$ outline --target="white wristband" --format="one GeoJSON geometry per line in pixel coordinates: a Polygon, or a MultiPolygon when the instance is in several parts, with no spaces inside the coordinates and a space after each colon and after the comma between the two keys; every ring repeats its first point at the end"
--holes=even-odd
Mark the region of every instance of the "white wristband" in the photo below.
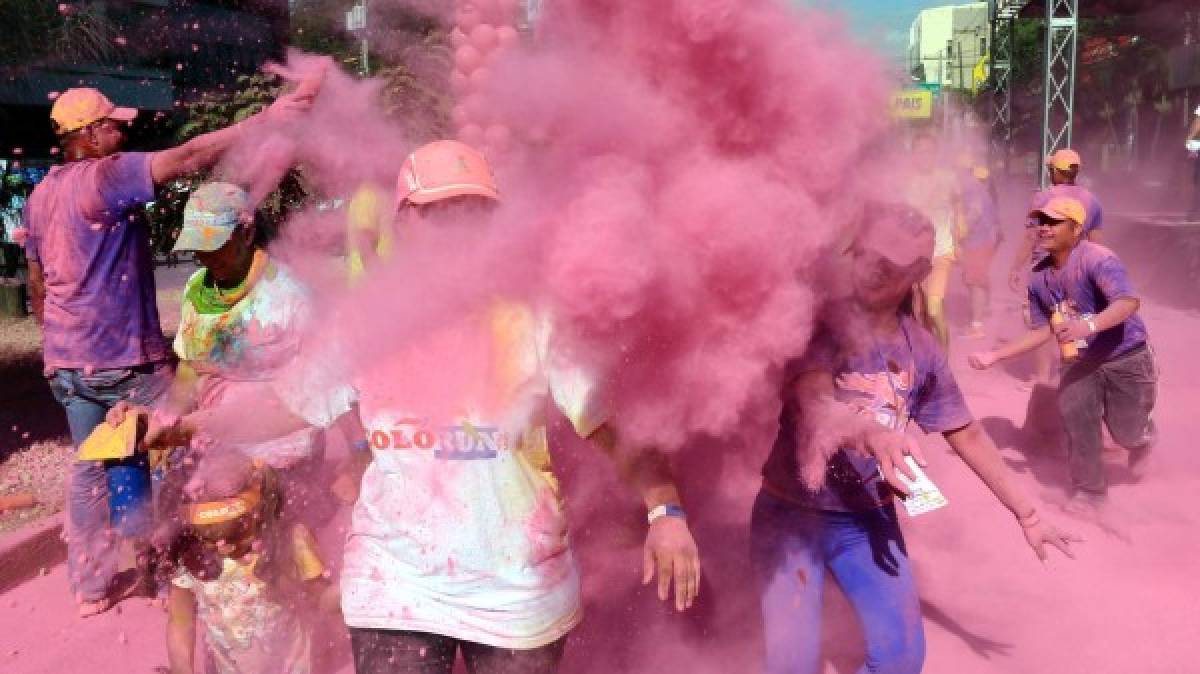
{"type": "Polygon", "coordinates": [[[1097,334],[1097,327],[1092,317],[1088,317],[1084,319],[1089,328],[1091,334],[1097,334]]]}

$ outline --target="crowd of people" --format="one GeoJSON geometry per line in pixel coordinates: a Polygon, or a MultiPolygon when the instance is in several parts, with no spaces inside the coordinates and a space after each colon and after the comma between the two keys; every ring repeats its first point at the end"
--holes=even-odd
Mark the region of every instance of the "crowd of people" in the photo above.
{"type": "MultiPolygon", "coordinates": [[[[179,329],[172,344],[161,334],[147,234],[129,212],[152,198],[155,186],[216,163],[226,150],[265,121],[303,116],[317,91],[287,93],[255,117],[164,151],[123,152],[124,125],[136,115],[93,89],[71,89],[57,98],[51,114],[67,161],[52,170],[28,200],[26,245],[34,310],[43,330],[46,375],[78,447],[101,425],[140,420],[139,450],[125,459],[73,463],[68,500],[68,574],[81,616],[95,615],[136,593],[159,597],[167,608],[170,669],[176,674],[194,671],[197,629],[203,630],[205,667],[222,674],[299,673],[314,671],[313,625],[317,614],[339,615],[348,629],[356,672],[451,672],[460,653],[470,671],[486,674],[555,672],[582,613],[580,580],[547,431],[548,404],[558,407],[578,435],[611,459],[647,509],[642,580],[681,612],[699,600],[701,559],[667,457],[655,448],[630,446],[597,392],[605,378],[553,349],[554,318],[526,298],[499,298],[377,358],[371,368],[357,367],[351,339],[305,340],[315,322],[331,318],[299,275],[267,246],[247,187],[214,180],[192,191],[174,252],[193,252],[199,267],[184,286],[179,329]],[[350,530],[334,564],[313,536],[329,494],[353,506],[350,530]],[[479,354],[478,376],[423,397],[396,376],[445,368],[479,354]],[[123,545],[137,553],[137,583],[117,586],[118,555],[123,545]],[[337,434],[352,450],[335,470],[325,468],[324,442],[337,434]],[[245,422],[247,400],[256,401],[253,423],[245,422]]],[[[831,290],[811,344],[785,368],[780,384],[778,429],[751,514],[749,560],[758,583],[769,672],[820,672],[822,595],[827,574],[843,589],[858,617],[866,642],[864,671],[919,672],[925,657],[921,610],[895,502],[916,515],[930,492],[921,452],[906,427],[939,433],[1007,510],[1034,553],[1044,561],[1053,547],[1069,557],[1077,540],[1012,479],[993,442],[969,410],[950,367],[945,298],[956,265],[971,298],[967,338],[983,338],[991,304],[991,264],[1003,234],[992,176],[973,156],[939,164],[932,136],[913,139],[918,172],[900,202],[869,202],[825,271],[831,290]]],[[[1047,159],[1053,186],[1034,196],[1012,266],[1012,284],[1027,295],[1029,333],[997,349],[972,353],[967,361],[980,370],[1029,351],[1041,353],[1040,380],[1057,383],[1073,488],[1072,513],[1103,509],[1107,484],[1100,458],[1103,425],[1142,469],[1154,440],[1155,363],[1136,295],[1118,257],[1098,243],[1103,217],[1097,197],[1075,183],[1082,160],[1063,149],[1047,159]]],[[[351,290],[385,265],[405,238],[452,225],[485,228],[502,200],[503,186],[483,153],[458,141],[440,140],[417,148],[397,166],[394,196],[377,185],[360,189],[348,210],[344,283],[351,290]]]]}

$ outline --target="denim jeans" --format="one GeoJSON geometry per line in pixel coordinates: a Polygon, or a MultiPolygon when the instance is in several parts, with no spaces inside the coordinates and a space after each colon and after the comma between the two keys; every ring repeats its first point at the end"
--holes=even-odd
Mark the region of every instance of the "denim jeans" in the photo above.
{"type": "Polygon", "coordinates": [[[1094,494],[1104,494],[1108,488],[1102,461],[1102,443],[1101,422],[1105,423],[1114,441],[1125,448],[1134,451],[1147,451],[1155,438],[1154,427],[1150,417],[1156,401],[1157,374],[1154,356],[1147,345],[1115,359],[1099,363],[1079,362],[1064,370],[1058,393],[1059,407],[1067,437],[1070,473],[1074,489],[1094,494]]]}
{"type": "Polygon", "coordinates": [[[866,660],[859,673],[918,674],[924,661],[925,643],[918,596],[894,507],[858,512],[836,512],[807,509],[761,490],[754,505],[751,524],[752,561],[759,586],[766,648],[766,673],[771,674],[815,674],[822,671],[821,642],[822,597],[827,568],[857,613],[866,645],[866,660]]]}
{"type": "Polygon", "coordinates": [[[500,648],[431,633],[378,629],[368,629],[349,627],[356,674],[452,674],[457,651],[461,648],[467,671],[471,674],[554,674],[563,655],[566,637],[538,648],[520,650],[500,648]]]}
{"type": "MultiPolygon", "coordinates": [[[[68,573],[73,594],[81,601],[94,601],[104,597],[117,570],[117,550],[115,537],[109,529],[109,494],[108,473],[114,462],[76,461],[72,465],[67,498],[67,527],[68,573]]],[[[57,369],[48,380],[55,397],[65,410],[73,444],[77,448],[104,419],[108,410],[123,399],[138,404],[150,404],[169,388],[174,369],[171,363],[155,363],[120,369],[97,370],[92,372],[76,369],[57,369]]]]}

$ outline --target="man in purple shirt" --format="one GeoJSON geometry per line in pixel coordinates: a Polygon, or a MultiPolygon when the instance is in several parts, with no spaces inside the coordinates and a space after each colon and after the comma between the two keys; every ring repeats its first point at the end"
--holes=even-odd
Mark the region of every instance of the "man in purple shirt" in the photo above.
{"type": "MultiPolygon", "coordinates": [[[[1092,192],[1076,183],[1081,165],[1081,156],[1072,149],[1064,148],[1049,156],[1046,161],[1052,186],[1033,194],[1029,209],[1031,213],[1044,206],[1053,198],[1066,197],[1078,201],[1084,208],[1083,237],[1094,243],[1101,243],[1103,223],[1103,212],[1100,202],[1092,192]]],[[[1037,246],[1037,219],[1029,216],[1026,220],[1026,236],[1018,240],[1017,250],[1012,263],[1009,279],[1010,288],[1015,292],[1023,292],[1032,263],[1044,254],[1037,246]]],[[[1054,370],[1055,352],[1053,345],[1047,342],[1047,347],[1035,352],[1035,373],[1034,384],[1053,386],[1055,382],[1054,370]]],[[[1030,312],[1026,301],[1025,308],[1027,317],[1030,312]]]]}
{"type": "MultiPolygon", "coordinates": [[[[1102,243],[1103,209],[1097,197],[1088,189],[1076,184],[1081,166],[1081,156],[1072,149],[1065,148],[1057,151],[1047,158],[1051,186],[1034,194],[1028,212],[1033,212],[1044,206],[1053,198],[1066,197],[1077,201],[1084,207],[1085,217],[1082,227],[1082,236],[1093,243],[1102,243]]],[[[1026,235],[1019,245],[1011,267],[1009,282],[1014,292],[1021,291],[1036,250],[1038,219],[1031,217],[1026,219],[1026,235]]]]}
{"type": "Polygon", "coordinates": [[[1157,373],[1144,322],[1136,313],[1140,303],[1117,256],[1105,247],[1083,239],[1084,206],[1072,198],[1056,198],[1030,214],[1038,220],[1039,243],[1047,255],[1035,265],[1029,284],[1032,330],[1021,338],[998,350],[971,355],[971,364],[980,369],[1035,348],[1048,341],[1053,333],[1061,347],[1065,367],[1058,393],[1059,405],[1067,434],[1071,477],[1075,491],[1071,507],[1083,512],[1092,511],[1103,502],[1107,485],[1102,463],[1101,421],[1105,422],[1114,440],[1129,451],[1130,467],[1140,474],[1155,436],[1151,414],[1155,403],[1157,373]]]}
{"type": "MultiPolygon", "coordinates": [[[[68,163],[53,168],[31,195],[25,209],[30,291],[34,312],[42,328],[45,370],[54,394],[65,410],[73,442],[77,447],[104,418],[108,408],[123,399],[147,405],[168,386],[173,370],[171,351],[160,329],[148,233],[134,210],[154,198],[154,188],[190,172],[211,167],[240,134],[253,131],[265,115],[288,116],[306,108],[312,94],[283,96],[266,111],[235,126],[199,136],[177,147],[153,153],[120,152],[125,140],[124,126],[137,115],[136,109],[117,107],[97,89],[74,88],[60,94],[50,112],[68,163]]],[[[76,462],[72,469],[68,501],[68,569],[73,592],[85,617],[108,609],[115,601],[116,548],[109,532],[109,490],[114,487],[113,527],[132,539],[144,534],[148,516],[146,495],[118,509],[115,503],[148,492],[148,471],[143,453],[123,462],[76,462]]]]}

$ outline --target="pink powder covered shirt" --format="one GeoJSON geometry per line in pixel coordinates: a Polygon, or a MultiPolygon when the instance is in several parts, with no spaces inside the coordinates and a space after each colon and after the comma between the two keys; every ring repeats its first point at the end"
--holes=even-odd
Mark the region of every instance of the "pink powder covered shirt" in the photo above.
{"type": "Polygon", "coordinates": [[[45,367],[49,370],[61,368],[120,368],[164,360],[171,353],[160,327],[147,227],[133,210],[154,198],[150,153],[120,153],[101,158],[76,161],[54,167],[32,193],[24,213],[28,231],[25,245],[29,259],[42,265],[46,290],[43,331],[45,367]]]}

